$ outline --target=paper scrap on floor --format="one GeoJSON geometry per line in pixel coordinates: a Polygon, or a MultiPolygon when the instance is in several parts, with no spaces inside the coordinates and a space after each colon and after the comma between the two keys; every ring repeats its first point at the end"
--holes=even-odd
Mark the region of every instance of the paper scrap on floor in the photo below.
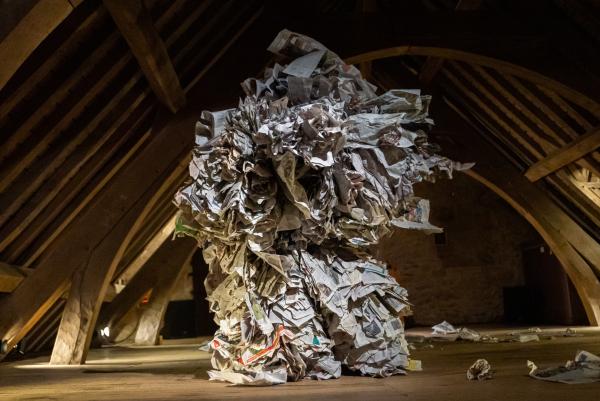
{"type": "Polygon", "coordinates": [[[537,365],[531,361],[527,361],[527,367],[530,369],[529,376],[536,379],[540,380],[564,383],[569,384],[582,384],[596,382],[600,381],[600,357],[589,352],[585,351],[578,351],[574,360],[568,362],[563,366],[552,368],[539,369],[537,365]]]}
{"type": "Polygon", "coordinates": [[[471,341],[475,342],[480,341],[482,336],[476,331],[465,327],[459,328],[455,328],[450,322],[444,321],[436,325],[432,326],[432,339],[439,341],[455,341],[459,339],[467,341],[471,341]]]}
{"type": "Polygon", "coordinates": [[[487,380],[493,378],[493,372],[489,363],[486,359],[477,359],[471,366],[467,371],[466,375],[468,380],[487,380]]]}

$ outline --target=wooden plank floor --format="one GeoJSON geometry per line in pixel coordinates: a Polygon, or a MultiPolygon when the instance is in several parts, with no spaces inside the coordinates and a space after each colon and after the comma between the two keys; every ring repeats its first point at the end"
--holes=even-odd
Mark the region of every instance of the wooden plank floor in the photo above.
{"type": "Polygon", "coordinates": [[[0,400],[251,400],[342,400],[346,401],[421,400],[579,400],[598,400],[600,383],[584,385],[569,385],[537,381],[527,376],[526,360],[533,360],[540,366],[555,366],[572,358],[577,350],[584,349],[600,355],[600,330],[586,330],[584,337],[559,337],[535,343],[474,344],[470,343],[435,343],[433,348],[420,347],[413,352],[413,358],[422,360],[424,371],[385,379],[345,376],[340,379],[320,382],[310,380],[273,387],[235,387],[207,381],[206,370],[211,368],[208,354],[198,350],[196,345],[183,344],[133,348],[108,348],[92,350],[88,364],[82,367],[48,367],[47,357],[0,364],[0,400]],[[469,382],[465,377],[466,368],[477,358],[487,358],[496,371],[495,379],[483,382],[469,382]]]}

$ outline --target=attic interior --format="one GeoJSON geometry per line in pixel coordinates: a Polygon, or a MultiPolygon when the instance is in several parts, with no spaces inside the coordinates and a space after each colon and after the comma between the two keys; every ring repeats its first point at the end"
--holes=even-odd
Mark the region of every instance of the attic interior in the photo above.
{"type": "Polygon", "coordinates": [[[208,399],[321,399],[478,399],[596,399],[598,382],[567,386],[529,378],[528,359],[543,367],[559,367],[581,350],[600,356],[600,5],[591,0],[425,0],[417,1],[365,0],[280,1],[264,0],[0,0],[0,287],[0,395],[2,399],[121,400],[208,399]],[[172,236],[178,222],[174,194],[188,181],[195,126],[203,110],[217,111],[235,107],[244,95],[239,83],[250,77],[262,77],[266,68],[282,60],[265,50],[283,28],[318,40],[383,92],[398,88],[418,89],[432,97],[429,112],[435,123],[428,135],[444,157],[476,165],[447,179],[415,184],[414,193],[431,201],[430,221],[445,231],[433,234],[398,228],[371,249],[407,293],[411,311],[402,316],[411,357],[423,369],[379,379],[344,371],[338,380],[303,380],[270,387],[237,387],[207,380],[212,358],[202,347],[217,330],[206,296],[207,263],[195,239],[172,236]],[[432,336],[430,327],[445,321],[500,341],[450,341],[432,336]],[[471,382],[464,375],[477,359],[487,359],[495,373],[491,380],[471,382]]]}

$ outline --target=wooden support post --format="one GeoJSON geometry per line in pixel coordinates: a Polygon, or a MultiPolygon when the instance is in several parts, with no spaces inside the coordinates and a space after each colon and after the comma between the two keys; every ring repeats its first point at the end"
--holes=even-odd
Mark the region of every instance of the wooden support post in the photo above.
{"type": "Polygon", "coordinates": [[[139,313],[134,316],[130,313],[142,300],[152,288],[152,280],[151,275],[145,273],[145,269],[143,267],[126,287],[107,305],[99,319],[97,326],[99,330],[109,327],[109,334],[102,339],[103,342],[115,343],[128,336],[123,335],[124,330],[131,325],[131,319],[139,320],[139,313]]]}
{"type": "Polygon", "coordinates": [[[76,270],[71,280],[71,286],[49,364],[56,365],[80,364],[84,363],[92,336],[93,330],[106,289],[115,267],[113,260],[126,237],[132,224],[134,224],[143,207],[140,203],[137,208],[132,209],[128,216],[112,231],[108,240],[103,242],[97,251],[93,253],[90,259],[76,270]]]}
{"type": "Polygon", "coordinates": [[[155,284],[148,303],[142,306],[139,320],[134,339],[134,343],[138,345],[157,345],[165,313],[175,286],[188,269],[189,265],[189,260],[196,247],[195,241],[187,239],[176,239],[180,244],[177,248],[184,248],[172,254],[170,258],[162,260],[161,268],[156,271],[155,284]],[[180,261],[185,257],[183,263],[180,261]]]}
{"type": "Polygon", "coordinates": [[[117,225],[110,235],[99,247],[95,249],[91,256],[75,273],[71,282],[71,287],[50,362],[57,365],[74,364],[81,364],[85,362],[100,309],[108,286],[127,246],[153,205],[172,187],[174,181],[187,166],[187,150],[179,154],[179,159],[167,176],[158,176],[159,180],[147,191],[138,204],[117,225]]]}
{"type": "Polygon", "coordinates": [[[535,163],[526,171],[525,175],[530,181],[534,182],[554,172],[567,165],[580,159],[600,146],[600,128],[597,128],[579,137],[562,148],[557,150],[549,155],[545,158],[535,163]]]}
{"type": "Polygon", "coordinates": [[[122,336],[122,330],[128,326],[128,313],[137,306],[145,295],[152,289],[152,298],[157,290],[161,291],[162,284],[173,280],[173,273],[178,273],[180,267],[184,265],[189,256],[197,248],[194,240],[190,238],[179,238],[165,241],[148,260],[126,286],[107,306],[103,312],[98,325],[100,329],[108,326],[110,335],[108,341],[115,341],[122,336]]]}
{"type": "Polygon", "coordinates": [[[142,0],[104,0],[104,5],[108,10],[121,33],[127,42],[158,99],[174,113],[185,104],[185,95],[164,44],[153,24],[152,19],[142,0]]]}

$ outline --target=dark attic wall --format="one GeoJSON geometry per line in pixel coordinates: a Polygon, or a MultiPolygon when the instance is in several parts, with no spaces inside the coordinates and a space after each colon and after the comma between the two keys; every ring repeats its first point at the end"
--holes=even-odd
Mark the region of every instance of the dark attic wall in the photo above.
{"type": "Polygon", "coordinates": [[[401,285],[408,289],[410,300],[413,306],[415,324],[430,325],[446,320],[455,323],[477,323],[502,321],[504,313],[503,287],[524,286],[522,251],[524,245],[540,243],[541,239],[532,227],[503,200],[482,185],[463,174],[456,174],[453,180],[440,180],[434,184],[426,183],[416,186],[416,194],[430,200],[431,204],[430,222],[445,229],[445,244],[437,245],[435,236],[416,231],[398,230],[380,244],[379,251],[380,257],[389,263],[392,272],[401,285]]]}

